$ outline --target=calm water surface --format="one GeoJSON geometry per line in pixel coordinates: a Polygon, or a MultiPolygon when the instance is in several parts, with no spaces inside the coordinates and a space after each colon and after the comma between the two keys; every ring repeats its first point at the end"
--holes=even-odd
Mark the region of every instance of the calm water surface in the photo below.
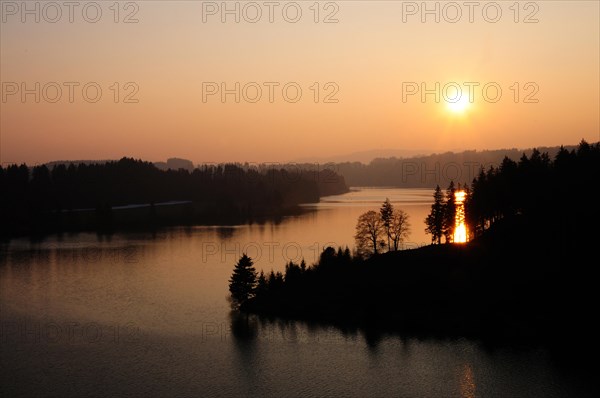
{"type": "Polygon", "coordinates": [[[176,228],[154,234],[117,234],[104,238],[93,234],[62,235],[37,242],[14,240],[0,248],[0,309],[1,333],[0,372],[2,397],[59,396],[63,397],[106,396],[247,396],[272,397],[335,396],[361,397],[378,396],[418,397],[566,397],[591,395],[587,379],[541,350],[488,349],[468,340],[448,341],[387,336],[378,338],[359,332],[292,322],[264,322],[254,317],[240,318],[230,314],[226,288],[233,265],[243,251],[255,259],[258,270],[283,270],[286,261],[304,259],[311,264],[325,246],[352,246],[355,221],[361,212],[377,208],[386,197],[410,214],[413,228],[407,248],[425,244],[429,240],[422,229],[433,191],[413,189],[359,189],[348,194],[323,198],[321,203],[307,207],[307,215],[286,218],[282,222],[225,227],[176,228]]]}

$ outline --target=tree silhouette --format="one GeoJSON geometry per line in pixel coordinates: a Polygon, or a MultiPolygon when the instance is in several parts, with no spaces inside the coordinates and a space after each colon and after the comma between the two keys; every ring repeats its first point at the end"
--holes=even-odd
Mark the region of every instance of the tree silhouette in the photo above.
{"type": "Polygon", "coordinates": [[[426,227],[425,232],[432,235],[432,242],[441,243],[441,238],[443,234],[444,218],[444,196],[438,184],[434,193],[434,202],[431,206],[431,211],[429,215],[425,218],[426,227]]]}
{"type": "Polygon", "coordinates": [[[311,172],[304,170],[233,164],[201,166],[195,169],[161,170],[151,163],[123,157],[119,161],[76,163],[62,162],[30,168],[26,165],[0,166],[0,237],[68,231],[134,229],[154,228],[171,225],[210,224],[235,224],[248,222],[258,217],[278,218],[287,213],[295,212],[298,204],[317,202],[320,196],[348,192],[343,178],[330,170],[311,172]],[[153,202],[157,206],[146,213],[136,210],[115,208],[133,204],[150,206],[153,202]],[[159,207],[158,203],[171,202],[190,202],[171,207],[159,207]],[[108,217],[108,204],[115,210],[113,219],[108,217]]]}
{"type": "MultiPolygon", "coordinates": [[[[598,334],[592,318],[597,300],[596,268],[590,259],[596,258],[600,209],[596,193],[600,174],[600,144],[582,143],[576,151],[561,150],[553,162],[537,151],[518,162],[506,160],[498,167],[483,168],[469,189],[467,184],[456,187],[465,191],[464,208],[468,232],[474,243],[462,247],[442,245],[366,258],[329,247],[324,249],[318,262],[304,270],[293,263],[286,265],[285,277],[271,272],[265,293],[258,293],[243,309],[248,312],[273,316],[361,327],[406,333],[407,327],[416,333],[456,336],[475,336],[513,343],[515,338],[536,338],[542,344],[564,341],[565,334],[572,341],[588,340],[598,334]],[[470,306],[468,312],[463,311],[465,304],[470,306]]],[[[380,240],[370,234],[382,222],[379,210],[361,215],[356,235],[372,254],[378,249],[380,240]]],[[[445,193],[437,187],[429,226],[437,242],[443,235],[439,221],[445,193]]]]}
{"type": "Polygon", "coordinates": [[[382,243],[385,247],[385,243],[380,238],[384,232],[384,226],[380,215],[375,211],[371,210],[359,216],[356,229],[355,239],[358,253],[362,256],[365,256],[378,253],[378,248],[382,243]]]}
{"type": "MultiPolygon", "coordinates": [[[[235,265],[233,273],[229,281],[229,290],[231,294],[233,307],[237,309],[241,308],[248,300],[254,296],[255,290],[257,283],[257,275],[252,259],[245,254],[244,253],[236,265],[235,265]]],[[[264,279],[264,275],[260,276],[264,279]]]]}
{"type": "Polygon", "coordinates": [[[456,205],[455,200],[455,195],[456,189],[453,181],[451,181],[446,191],[446,201],[444,205],[443,235],[447,244],[452,241],[453,234],[455,225],[456,205]]]}
{"type": "Polygon", "coordinates": [[[390,232],[390,228],[394,211],[394,208],[389,199],[390,198],[386,198],[382,205],[380,209],[380,215],[383,225],[387,238],[388,243],[387,243],[389,251],[391,248],[390,240],[391,240],[390,232]]]}
{"type": "Polygon", "coordinates": [[[394,210],[390,221],[389,236],[393,244],[394,251],[398,251],[399,245],[403,240],[408,238],[410,231],[409,215],[404,211],[400,209],[394,210]]]}
{"type": "Polygon", "coordinates": [[[268,284],[267,278],[262,270],[261,270],[259,274],[258,274],[256,286],[254,290],[254,297],[265,296],[268,292],[269,287],[268,284]]]}

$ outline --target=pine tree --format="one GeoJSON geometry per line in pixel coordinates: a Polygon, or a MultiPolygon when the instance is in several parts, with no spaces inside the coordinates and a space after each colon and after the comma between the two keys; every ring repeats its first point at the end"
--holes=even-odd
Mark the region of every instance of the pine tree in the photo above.
{"type": "Polygon", "coordinates": [[[445,238],[446,243],[451,242],[454,231],[455,225],[456,206],[455,199],[455,195],[456,189],[452,180],[446,191],[446,202],[444,206],[444,213],[443,234],[445,238]]]}
{"type": "Polygon", "coordinates": [[[268,290],[267,280],[263,272],[264,271],[261,271],[258,277],[256,287],[254,292],[256,297],[258,298],[265,294],[268,290]]]}
{"type": "Polygon", "coordinates": [[[437,184],[434,194],[434,202],[431,206],[431,211],[425,220],[426,226],[425,232],[432,235],[432,242],[441,243],[441,238],[443,234],[444,214],[444,195],[441,189],[437,184]]]}
{"type": "Polygon", "coordinates": [[[254,297],[255,289],[257,282],[257,274],[255,268],[254,268],[252,259],[245,254],[244,253],[236,265],[235,265],[233,273],[229,281],[229,289],[231,294],[233,306],[238,309],[246,303],[250,298],[254,297]]]}

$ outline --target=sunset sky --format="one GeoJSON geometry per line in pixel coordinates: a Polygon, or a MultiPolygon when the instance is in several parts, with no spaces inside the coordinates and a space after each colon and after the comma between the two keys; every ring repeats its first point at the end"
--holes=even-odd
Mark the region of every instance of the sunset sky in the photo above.
{"type": "MultiPolygon", "coordinates": [[[[72,11],[59,0],[61,16],[46,2],[30,2],[32,10],[38,3],[39,15],[23,13],[22,2],[2,1],[0,78],[2,82],[0,155],[2,164],[17,162],[37,163],[73,159],[116,159],[126,155],[153,161],[179,156],[197,162],[282,162],[314,156],[324,157],[380,148],[435,151],[547,146],[600,140],[600,10],[598,1],[561,1],[515,2],[482,2],[472,10],[458,1],[458,9],[439,4],[439,23],[433,14],[422,14],[422,2],[372,1],[307,2],[277,2],[270,23],[269,8],[265,3],[227,2],[229,8],[240,7],[240,20],[236,23],[234,14],[221,15],[222,2],[180,1],[119,2],[118,13],[113,1],[98,2],[102,14],[94,24],[97,10],[84,1],[72,11]],[[422,102],[421,93],[407,95],[407,88],[435,89],[437,81],[441,88],[450,82],[475,84],[472,102],[451,109],[441,92],[439,104],[431,93],[422,102]],[[207,89],[233,88],[240,82],[240,103],[232,93],[222,101],[220,93],[208,96],[207,89]],[[102,96],[94,103],[96,86],[102,89],[102,96]],[[293,103],[297,87],[301,88],[303,96],[293,103]],[[23,83],[33,93],[22,96],[23,83]],[[124,103],[129,93],[137,103],[124,103]],[[263,96],[253,103],[259,86],[263,96]],[[493,103],[498,86],[503,94],[493,103]],[[63,94],[55,103],[57,86],[63,94]],[[487,84],[487,101],[481,88],[487,84]],[[74,94],[70,102],[68,81],[74,94]],[[87,101],[81,88],[87,85],[87,101]],[[269,99],[269,86],[273,91],[272,103],[269,99]]],[[[426,3],[433,10],[436,2],[426,3]]]]}

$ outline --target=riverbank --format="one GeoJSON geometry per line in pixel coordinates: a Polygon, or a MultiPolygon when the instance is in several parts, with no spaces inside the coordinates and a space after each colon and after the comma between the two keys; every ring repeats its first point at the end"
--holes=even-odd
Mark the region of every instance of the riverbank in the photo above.
{"type": "Polygon", "coordinates": [[[229,226],[253,223],[280,222],[284,217],[298,215],[308,211],[297,205],[282,206],[274,209],[258,207],[252,208],[230,204],[220,204],[185,201],[163,204],[151,204],[111,207],[100,207],[96,209],[85,209],[50,212],[38,215],[35,222],[23,223],[9,231],[5,231],[0,237],[6,240],[15,238],[44,236],[51,234],[93,232],[101,234],[112,234],[118,232],[134,231],[139,232],[145,231],[150,232],[173,226],[203,226],[216,225],[229,226]]]}
{"type": "Polygon", "coordinates": [[[343,327],[359,327],[373,330],[455,337],[470,337],[488,340],[543,344],[552,344],[572,338],[583,339],[593,336],[590,314],[594,312],[594,279],[587,259],[591,251],[572,239],[531,235],[531,223],[521,217],[500,222],[480,238],[465,245],[434,245],[416,249],[382,254],[366,259],[352,257],[348,251],[328,249],[322,253],[319,263],[305,269],[295,264],[288,264],[284,276],[267,279],[266,288],[259,288],[255,297],[246,303],[241,310],[259,315],[322,322],[343,327]]]}
{"type": "Polygon", "coordinates": [[[25,165],[0,168],[0,237],[6,238],[43,235],[55,233],[93,231],[104,233],[133,229],[151,231],[163,226],[214,225],[227,225],[247,223],[262,219],[275,220],[287,215],[298,214],[300,204],[317,203],[321,197],[349,192],[344,179],[330,170],[296,170],[252,168],[235,165],[206,166],[192,170],[160,170],[151,163],[128,158],[101,164],[57,164],[50,169],[44,165],[31,168],[25,165]]]}

